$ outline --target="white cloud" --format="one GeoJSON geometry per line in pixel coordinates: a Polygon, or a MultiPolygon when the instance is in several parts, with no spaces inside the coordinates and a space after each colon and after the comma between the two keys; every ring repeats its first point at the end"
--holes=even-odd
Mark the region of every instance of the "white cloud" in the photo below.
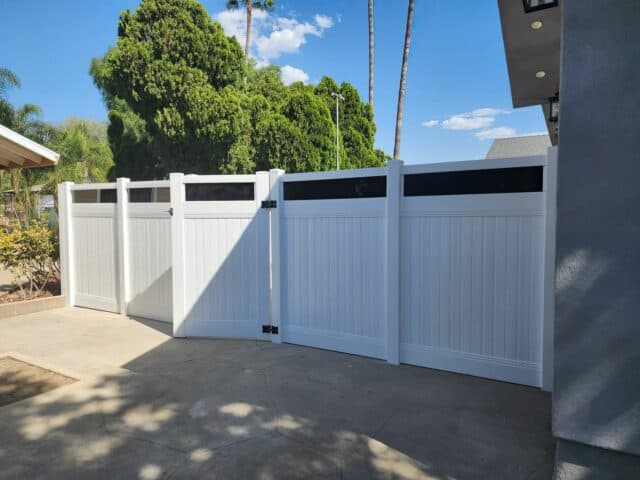
{"type": "Polygon", "coordinates": [[[507,114],[512,113],[508,110],[486,107],[484,108],[480,108],[467,113],[462,115],[466,115],[476,117],[494,117],[501,114],[507,114]]]}
{"type": "Polygon", "coordinates": [[[329,28],[334,23],[327,17],[317,15],[315,23],[305,22],[301,23],[294,19],[279,18],[274,29],[267,35],[262,35],[256,40],[257,56],[264,59],[269,60],[275,59],[279,57],[283,54],[292,53],[297,53],[302,45],[307,42],[307,36],[310,35],[321,37],[325,29],[329,28]]]}
{"type": "MultiPolygon", "coordinates": [[[[302,45],[306,43],[309,35],[321,37],[325,31],[333,26],[334,21],[330,16],[315,14],[313,21],[302,22],[294,18],[280,17],[263,10],[254,10],[252,26],[251,53],[257,60],[258,65],[264,66],[284,54],[298,53],[302,45]]],[[[246,13],[241,9],[235,10],[225,10],[219,13],[215,17],[222,25],[227,35],[235,36],[244,47],[246,27],[246,13]]]]}
{"type": "Polygon", "coordinates": [[[516,136],[516,129],[509,127],[505,127],[504,126],[490,129],[482,130],[475,133],[476,138],[480,140],[485,140],[503,138],[507,138],[516,136]]]}
{"type": "Polygon", "coordinates": [[[463,115],[458,115],[452,116],[442,122],[442,127],[449,130],[474,130],[488,127],[495,121],[495,117],[471,116],[467,116],[463,115]]]}
{"type": "MultiPolygon", "coordinates": [[[[236,37],[239,43],[244,47],[246,28],[246,12],[241,9],[233,9],[229,10],[224,10],[216,15],[215,18],[222,26],[227,35],[236,37]]],[[[254,32],[253,38],[251,44],[255,43],[255,32],[259,32],[270,15],[266,10],[254,10],[252,16],[252,28],[254,32]]]]}
{"type": "Polygon", "coordinates": [[[450,115],[448,119],[442,121],[432,120],[423,122],[422,125],[429,128],[438,125],[445,129],[452,130],[474,130],[485,129],[492,125],[495,121],[497,116],[512,113],[508,110],[488,107],[483,107],[467,112],[458,114],[450,115]]]}
{"type": "Polygon", "coordinates": [[[493,124],[497,116],[510,113],[508,110],[486,107],[482,108],[479,108],[472,111],[459,114],[451,115],[448,119],[441,122],[443,128],[451,130],[476,130],[486,128],[493,124]]]}
{"type": "Polygon", "coordinates": [[[286,66],[281,67],[281,77],[282,81],[285,85],[289,85],[294,82],[301,81],[304,83],[308,82],[309,78],[308,74],[302,70],[288,65],[284,65],[286,66]]]}
{"type": "Polygon", "coordinates": [[[323,29],[327,29],[332,27],[333,25],[333,19],[330,17],[324,15],[318,14],[316,14],[314,18],[315,21],[318,26],[323,29]]]}
{"type": "MultiPolygon", "coordinates": [[[[449,116],[446,120],[440,121],[435,119],[422,122],[422,126],[429,128],[439,126],[448,130],[459,130],[466,131],[477,130],[473,135],[479,140],[491,140],[501,138],[513,137],[517,135],[517,129],[507,126],[492,127],[498,116],[502,115],[511,114],[510,110],[488,107],[483,107],[467,112],[449,116]]],[[[546,132],[532,132],[520,134],[519,136],[529,136],[546,134],[546,132]]]]}

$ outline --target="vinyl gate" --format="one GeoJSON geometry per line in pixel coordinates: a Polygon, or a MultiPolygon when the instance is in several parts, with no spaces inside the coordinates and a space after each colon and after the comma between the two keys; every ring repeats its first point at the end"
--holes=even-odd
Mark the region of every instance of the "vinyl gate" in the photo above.
{"type": "Polygon", "coordinates": [[[555,150],[550,156],[409,166],[390,161],[389,167],[349,171],[289,174],[276,170],[249,175],[221,176],[171,175],[170,181],[132,182],[122,178],[115,184],[85,185],[62,184],[60,189],[63,286],[71,304],[173,322],[174,336],[242,337],[294,343],[502,380],[551,388],[553,271],[555,230],[555,150]]]}
{"type": "Polygon", "coordinates": [[[127,258],[122,262],[123,268],[127,268],[128,287],[126,293],[126,308],[129,315],[171,322],[172,316],[172,278],[171,223],[169,195],[169,182],[127,182],[123,193],[127,194],[128,203],[126,209],[126,242],[127,258]]]}
{"type": "Polygon", "coordinates": [[[184,287],[175,289],[174,298],[179,314],[174,310],[174,318],[183,320],[174,322],[174,331],[177,336],[198,336],[263,338],[262,325],[269,322],[269,255],[268,216],[266,210],[261,209],[261,201],[269,194],[268,173],[262,172],[255,175],[215,176],[187,176],[172,174],[173,217],[174,265],[179,264],[183,267],[173,283],[184,287]]]}

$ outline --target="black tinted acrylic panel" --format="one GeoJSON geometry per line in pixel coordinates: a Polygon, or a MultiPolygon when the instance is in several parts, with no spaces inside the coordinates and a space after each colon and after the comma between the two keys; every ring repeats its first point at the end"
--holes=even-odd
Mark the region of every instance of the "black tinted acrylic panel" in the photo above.
{"type": "Polygon", "coordinates": [[[100,203],[117,203],[117,196],[116,189],[101,189],[103,190],[99,190],[99,193],[100,203]]]}
{"type": "Polygon", "coordinates": [[[203,183],[201,184],[188,184],[185,186],[186,190],[186,201],[250,201],[254,200],[254,183],[203,183]]]}
{"type": "Polygon", "coordinates": [[[148,203],[152,202],[152,188],[134,188],[129,190],[129,201],[132,203],[148,203]]]}
{"type": "Polygon", "coordinates": [[[386,176],[373,176],[369,177],[362,177],[338,179],[284,182],[284,200],[308,200],[331,199],[367,198],[386,197],[386,176]]]}
{"type": "Polygon", "coordinates": [[[410,174],[404,176],[404,196],[410,196],[465,195],[531,192],[541,192],[543,183],[543,166],[533,166],[531,167],[520,167],[496,169],[410,174]]]}

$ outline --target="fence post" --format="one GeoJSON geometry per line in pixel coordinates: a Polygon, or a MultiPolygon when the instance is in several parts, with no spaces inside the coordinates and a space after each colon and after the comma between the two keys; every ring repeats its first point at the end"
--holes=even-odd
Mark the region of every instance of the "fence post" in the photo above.
{"type": "Polygon", "coordinates": [[[545,225],[544,256],[543,307],[542,348],[542,363],[541,388],[546,391],[552,391],[553,387],[554,345],[555,301],[555,272],[556,250],[556,214],[557,192],[557,167],[558,151],[557,147],[549,147],[547,161],[544,170],[545,225]]]}
{"type": "Polygon", "coordinates": [[[75,267],[74,260],[72,208],[73,204],[72,191],[73,182],[63,182],[58,185],[58,205],[59,213],[58,217],[59,229],[60,269],[61,283],[61,293],[65,296],[67,306],[75,306],[75,284],[74,271],[75,267]]]}
{"type": "MultiPolygon", "coordinates": [[[[256,274],[258,277],[258,285],[265,286],[269,284],[269,273],[268,269],[270,268],[268,238],[269,234],[270,210],[262,209],[262,202],[269,199],[269,173],[266,171],[258,171],[255,175],[255,192],[254,197],[255,201],[256,213],[254,220],[258,222],[259,235],[265,235],[266,241],[263,245],[266,248],[258,253],[260,265],[267,263],[266,268],[258,268],[256,274]]],[[[269,297],[269,293],[263,289],[259,289],[259,294],[258,323],[257,327],[256,338],[261,339],[269,340],[268,335],[262,332],[262,324],[270,324],[269,297]]]]}
{"type": "Polygon", "coordinates": [[[400,211],[402,168],[403,162],[399,160],[389,160],[387,168],[386,211],[385,216],[385,271],[386,329],[386,355],[388,363],[399,364],[400,320],[400,211]]]}
{"type": "Polygon", "coordinates": [[[127,315],[127,306],[129,299],[130,268],[129,249],[128,195],[128,190],[127,186],[130,180],[127,178],[118,178],[116,182],[117,202],[117,208],[118,264],[118,297],[119,313],[122,315],[127,315]]]}
{"type": "Polygon", "coordinates": [[[280,249],[281,245],[280,238],[280,222],[283,203],[281,192],[281,177],[285,172],[280,169],[271,169],[269,172],[269,199],[276,202],[276,209],[269,212],[269,261],[270,283],[270,324],[278,327],[278,334],[271,334],[271,341],[275,343],[282,343],[282,337],[281,294],[280,249]]]}
{"type": "Polygon", "coordinates": [[[182,173],[170,173],[170,199],[172,255],[172,273],[173,337],[186,337],[185,326],[186,315],[185,308],[185,268],[184,245],[184,207],[185,199],[184,176],[182,173]]]}

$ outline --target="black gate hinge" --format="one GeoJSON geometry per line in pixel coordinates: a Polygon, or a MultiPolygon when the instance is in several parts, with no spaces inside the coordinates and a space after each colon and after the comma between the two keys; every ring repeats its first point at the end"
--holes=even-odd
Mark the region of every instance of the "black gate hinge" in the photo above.
{"type": "Polygon", "coordinates": [[[262,325],[262,333],[268,334],[272,334],[277,335],[279,331],[278,326],[272,325],[262,325]]]}
{"type": "Polygon", "coordinates": [[[277,204],[276,200],[265,200],[261,202],[261,208],[263,208],[268,209],[277,208],[277,204]]]}

